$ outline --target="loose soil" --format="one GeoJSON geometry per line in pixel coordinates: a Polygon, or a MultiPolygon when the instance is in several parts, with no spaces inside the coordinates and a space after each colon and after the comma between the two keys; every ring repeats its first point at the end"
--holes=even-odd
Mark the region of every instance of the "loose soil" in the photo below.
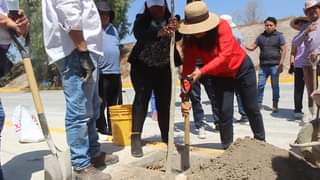
{"type": "MultiPolygon", "coordinates": [[[[288,151],[276,147],[267,143],[254,140],[249,138],[239,139],[227,150],[218,158],[201,157],[201,161],[198,157],[191,156],[191,169],[187,172],[188,180],[320,180],[320,169],[313,168],[304,161],[298,159],[291,156],[288,151]]],[[[144,166],[139,163],[124,169],[118,179],[125,180],[159,180],[163,179],[165,170],[165,159],[157,160],[151,162],[145,162],[144,166]]]]}
{"type": "Polygon", "coordinates": [[[246,138],[244,139],[239,139],[221,156],[215,159],[211,159],[209,163],[204,163],[199,166],[193,166],[189,179],[196,180],[269,180],[320,180],[320,169],[313,168],[303,161],[290,156],[288,151],[281,149],[269,144],[246,138]]]}

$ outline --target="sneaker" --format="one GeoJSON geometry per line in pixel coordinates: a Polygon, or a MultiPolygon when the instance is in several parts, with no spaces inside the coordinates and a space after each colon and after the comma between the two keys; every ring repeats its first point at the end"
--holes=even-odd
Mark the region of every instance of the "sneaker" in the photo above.
{"type": "Polygon", "coordinates": [[[158,121],[158,116],[156,111],[152,113],[152,120],[157,121],[158,121]]]}
{"type": "Polygon", "coordinates": [[[74,170],[74,179],[77,180],[111,180],[112,178],[110,174],[104,173],[97,169],[91,165],[91,166],[88,167],[84,169],[80,170],[74,170]]]}
{"type": "Polygon", "coordinates": [[[91,159],[91,162],[95,168],[98,168],[111,165],[116,163],[119,162],[119,157],[117,155],[107,154],[105,152],[101,152],[99,156],[96,157],[91,159]]]}
{"type": "Polygon", "coordinates": [[[295,112],[294,114],[294,118],[297,119],[302,119],[304,115],[302,112],[295,112]]]}
{"type": "Polygon", "coordinates": [[[198,129],[198,138],[201,139],[206,139],[206,132],[204,127],[202,127],[198,129]]]}

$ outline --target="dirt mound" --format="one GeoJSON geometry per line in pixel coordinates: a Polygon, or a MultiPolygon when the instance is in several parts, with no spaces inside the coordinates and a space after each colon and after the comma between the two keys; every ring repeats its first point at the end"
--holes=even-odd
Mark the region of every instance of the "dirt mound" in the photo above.
{"type": "Polygon", "coordinates": [[[191,174],[188,179],[193,180],[259,180],[320,180],[320,169],[315,169],[309,166],[304,162],[291,157],[287,151],[266,143],[257,141],[249,138],[239,139],[221,156],[215,159],[211,159],[210,162],[200,164],[199,166],[192,166],[191,174]]]}

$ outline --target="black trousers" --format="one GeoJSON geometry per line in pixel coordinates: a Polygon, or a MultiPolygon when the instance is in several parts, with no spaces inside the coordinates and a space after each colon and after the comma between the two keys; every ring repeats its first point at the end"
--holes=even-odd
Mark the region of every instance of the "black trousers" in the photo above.
{"type": "Polygon", "coordinates": [[[257,92],[256,77],[255,70],[250,58],[247,56],[245,60],[241,66],[234,80],[233,78],[213,77],[212,79],[214,86],[214,91],[215,102],[218,109],[218,113],[220,126],[220,136],[222,144],[227,148],[233,141],[233,117],[234,95],[234,90],[237,89],[243,105],[244,110],[248,117],[251,129],[253,131],[254,137],[259,140],[265,140],[265,133],[263,121],[262,116],[259,109],[256,97],[257,97],[257,92]]]}
{"type": "Polygon", "coordinates": [[[133,117],[132,132],[137,133],[142,133],[145,120],[147,114],[148,106],[152,91],[153,90],[155,95],[157,112],[158,112],[158,124],[160,128],[162,140],[167,143],[168,139],[169,119],[170,104],[171,96],[171,75],[169,66],[162,68],[152,68],[148,67],[143,64],[133,63],[131,66],[131,80],[135,91],[135,95],[133,105],[133,117]]]}
{"type": "Polygon", "coordinates": [[[303,68],[295,68],[294,73],[294,104],[295,108],[294,113],[295,111],[297,113],[302,112],[303,105],[303,96],[305,83],[304,80],[303,72],[303,68]]]}
{"type": "Polygon", "coordinates": [[[111,125],[111,121],[110,116],[109,107],[114,105],[118,105],[122,104],[122,88],[121,75],[119,74],[103,74],[99,76],[99,95],[102,100],[102,102],[100,112],[100,117],[97,122],[96,125],[97,129],[101,132],[105,132],[109,134],[111,134],[112,130],[111,125]],[[107,122],[104,112],[107,107],[107,122]]]}

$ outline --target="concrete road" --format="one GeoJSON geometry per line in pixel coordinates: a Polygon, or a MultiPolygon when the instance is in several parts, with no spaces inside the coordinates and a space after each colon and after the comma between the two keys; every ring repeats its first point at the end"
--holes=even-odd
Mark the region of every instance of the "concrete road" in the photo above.
{"type": "MultiPolygon", "coordinates": [[[[18,143],[13,126],[10,120],[14,109],[17,105],[21,104],[33,109],[33,104],[31,94],[27,92],[21,92],[17,93],[1,93],[0,95],[5,109],[7,122],[2,133],[1,148],[1,161],[6,180],[43,180],[43,164],[42,157],[49,153],[45,143],[25,144],[18,143]]],[[[262,111],[267,135],[267,141],[274,145],[286,149],[290,148],[288,144],[294,140],[300,128],[300,121],[293,119],[293,85],[290,84],[281,85],[281,96],[279,104],[279,113],[271,113],[272,101],[272,96],[271,87],[268,85],[265,90],[264,107],[262,111]]],[[[65,103],[62,91],[42,91],[41,94],[46,114],[53,137],[58,146],[65,150],[67,146],[65,138],[64,124],[65,103]]],[[[211,110],[207,96],[202,91],[203,97],[203,105],[207,119],[207,139],[198,139],[192,123],[191,143],[196,146],[201,147],[215,149],[221,149],[219,133],[214,131],[211,116],[211,110]]],[[[120,155],[120,163],[115,166],[108,167],[105,171],[109,172],[116,170],[119,166],[138,160],[131,157],[129,147],[125,148],[113,145],[109,142],[105,136],[101,136],[101,142],[104,151],[113,152],[120,155]]],[[[152,141],[160,141],[158,124],[151,119],[149,114],[146,120],[144,128],[143,138],[152,141]]],[[[183,136],[183,119],[180,112],[180,108],[176,109],[175,138],[177,142],[182,142],[183,136]]],[[[241,124],[235,123],[234,128],[235,138],[247,136],[252,136],[249,123],[241,124]]],[[[133,99],[134,91],[129,89],[124,91],[124,102],[131,104],[133,99]]],[[[157,148],[152,146],[148,146],[144,148],[146,154],[151,153],[157,148]]],[[[237,110],[237,106],[235,100],[234,113],[235,120],[240,118],[237,110]]],[[[177,107],[179,107],[180,99],[177,98],[177,107]]]]}

